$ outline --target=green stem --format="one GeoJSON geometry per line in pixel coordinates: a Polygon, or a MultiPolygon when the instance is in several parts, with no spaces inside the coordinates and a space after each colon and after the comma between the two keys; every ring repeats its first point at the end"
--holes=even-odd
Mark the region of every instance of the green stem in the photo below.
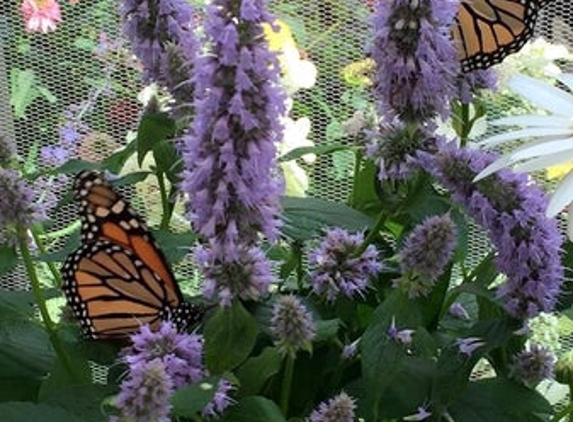
{"type": "Polygon", "coordinates": [[[460,142],[462,147],[467,144],[469,134],[471,131],[473,124],[470,120],[469,115],[470,117],[470,108],[469,104],[461,104],[461,125],[460,142]]]}
{"type": "Polygon", "coordinates": [[[384,212],[381,212],[378,216],[377,220],[373,228],[369,232],[366,238],[357,250],[355,255],[359,255],[363,253],[370,244],[379,236],[379,232],[385,224],[386,220],[386,216],[384,212]]]}
{"type": "Polygon", "coordinates": [[[169,205],[169,200],[166,188],[165,181],[163,173],[157,174],[158,183],[160,190],[161,200],[163,213],[162,211],[162,217],[160,225],[160,230],[168,230],[171,217],[171,209],[169,205]]]}
{"type": "Polygon", "coordinates": [[[18,230],[18,243],[22,258],[32,289],[33,294],[45,327],[55,352],[66,371],[71,378],[75,378],[70,361],[66,353],[55,330],[55,325],[51,319],[46,304],[46,300],[44,296],[27,242],[27,233],[25,229],[20,227],[18,230]]]}
{"type": "MultiPolygon", "coordinates": [[[[36,245],[41,254],[46,254],[47,251],[41,237],[42,233],[40,228],[32,228],[31,230],[32,236],[36,245]]],[[[48,267],[50,271],[55,282],[54,287],[60,288],[62,285],[62,279],[60,273],[53,262],[47,262],[48,267]]]]}
{"type": "Polygon", "coordinates": [[[286,364],[283,378],[280,405],[283,415],[287,416],[291,388],[294,369],[294,361],[295,363],[294,356],[288,355],[286,359],[286,364]]]}

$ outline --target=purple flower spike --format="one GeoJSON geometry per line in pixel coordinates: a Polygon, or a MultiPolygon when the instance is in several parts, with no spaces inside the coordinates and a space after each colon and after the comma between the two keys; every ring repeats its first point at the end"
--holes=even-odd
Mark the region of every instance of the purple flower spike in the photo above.
{"type": "Polygon", "coordinates": [[[378,1],[373,17],[374,41],[371,55],[376,63],[375,85],[380,114],[387,117],[397,116],[406,121],[424,121],[437,115],[446,116],[448,111],[448,102],[455,92],[455,80],[460,68],[456,55],[456,50],[451,39],[451,28],[458,9],[458,2],[451,0],[397,0],[393,1],[378,1]]]}
{"type": "Polygon", "coordinates": [[[200,246],[195,249],[195,259],[204,276],[203,295],[209,299],[218,299],[222,306],[229,306],[234,298],[238,297],[245,300],[257,300],[266,295],[274,277],[271,271],[271,266],[264,253],[260,248],[241,246],[238,251],[237,259],[233,262],[222,262],[216,258],[216,254],[210,249],[200,246]]]}
{"type": "Polygon", "coordinates": [[[224,379],[221,379],[218,384],[216,393],[212,399],[205,407],[202,412],[203,416],[210,418],[215,418],[219,416],[230,406],[235,402],[229,397],[229,392],[233,389],[233,385],[228,381],[224,379]]]}
{"type": "Polygon", "coordinates": [[[130,373],[126,379],[121,383],[121,390],[117,399],[117,406],[120,410],[123,416],[131,420],[142,422],[170,422],[169,414],[171,409],[169,400],[174,390],[172,380],[167,374],[165,364],[161,359],[158,358],[151,361],[142,361],[135,364],[130,367],[130,373]]]}
{"type": "Polygon", "coordinates": [[[276,338],[275,343],[282,354],[294,357],[299,349],[307,350],[311,350],[311,342],[315,335],[315,328],[313,322],[312,316],[297,297],[290,295],[280,297],[276,302],[273,308],[273,315],[271,321],[271,329],[276,338]]]}
{"type": "Polygon", "coordinates": [[[142,326],[140,332],[135,334],[131,337],[133,344],[122,352],[123,359],[130,367],[154,360],[159,358],[165,365],[167,375],[171,378],[174,387],[178,388],[194,382],[198,382],[206,376],[206,371],[202,365],[203,338],[195,334],[179,334],[173,325],[169,322],[163,322],[158,331],[153,331],[147,326],[142,326]]]}
{"type": "Polygon", "coordinates": [[[456,340],[455,345],[459,348],[459,353],[469,359],[477,349],[485,345],[485,343],[482,338],[476,337],[468,337],[466,338],[461,338],[456,340]]]}
{"type": "Polygon", "coordinates": [[[185,170],[181,188],[190,197],[191,218],[195,230],[208,240],[210,252],[215,260],[222,263],[236,262],[240,259],[245,245],[250,247],[258,242],[261,234],[273,241],[278,235],[279,196],[282,191],[282,183],[278,177],[276,158],[276,143],[282,139],[282,128],[278,119],[285,111],[284,98],[278,87],[279,65],[275,55],[269,52],[261,24],[273,21],[266,11],[262,0],[216,0],[209,4],[205,32],[212,49],[197,61],[195,108],[197,112],[193,128],[183,139],[185,170]]]}
{"type": "Polygon", "coordinates": [[[344,392],[342,392],[326,402],[321,403],[317,409],[313,411],[309,418],[307,418],[305,422],[354,422],[355,418],[354,412],[355,406],[354,399],[344,392]]]}
{"type": "Polygon", "coordinates": [[[144,71],[143,75],[145,82],[156,82],[167,88],[176,99],[183,103],[190,103],[192,99],[191,69],[198,50],[198,46],[193,27],[194,9],[187,0],[126,0],[121,3],[120,13],[123,23],[123,30],[125,35],[130,41],[133,51],[142,64],[144,71]]]}
{"type": "Polygon", "coordinates": [[[552,377],[555,364],[557,359],[555,355],[546,347],[536,344],[532,344],[528,349],[521,352],[515,356],[510,367],[510,375],[514,378],[522,382],[531,387],[535,387],[541,381],[552,377]]]}
{"type": "Polygon", "coordinates": [[[525,319],[534,317],[541,312],[550,312],[556,303],[564,276],[564,271],[560,258],[562,239],[555,220],[546,218],[547,197],[540,188],[531,182],[526,174],[519,174],[509,170],[502,170],[493,175],[474,183],[475,176],[495,159],[493,155],[479,150],[461,149],[450,143],[441,143],[439,152],[435,156],[428,155],[423,158],[425,168],[437,178],[452,194],[453,199],[463,205],[470,216],[486,229],[493,244],[498,251],[495,261],[497,268],[507,276],[507,281],[498,288],[497,295],[509,314],[516,318],[525,319]]]}
{"type": "Polygon", "coordinates": [[[360,246],[365,241],[362,233],[351,234],[340,228],[329,229],[321,245],[309,254],[309,264],[312,269],[309,275],[314,293],[325,296],[327,301],[333,301],[340,295],[352,298],[363,294],[369,285],[370,279],[378,274],[382,267],[379,261],[378,252],[374,245],[370,245],[360,255],[356,255],[360,246]]]}

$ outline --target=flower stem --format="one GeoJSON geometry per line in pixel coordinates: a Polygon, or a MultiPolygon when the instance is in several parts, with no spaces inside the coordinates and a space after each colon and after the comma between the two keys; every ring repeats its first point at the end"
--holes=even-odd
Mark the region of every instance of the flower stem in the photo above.
{"type": "Polygon", "coordinates": [[[289,354],[286,359],[286,364],[283,378],[280,405],[283,415],[287,415],[293,376],[294,368],[294,357],[289,354]]]}
{"type": "Polygon", "coordinates": [[[46,300],[44,296],[27,242],[27,233],[25,229],[20,226],[17,237],[20,251],[32,289],[33,294],[45,327],[55,352],[70,378],[75,378],[69,359],[65,351],[55,330],[55,325],[51,319],[46,304],[46,300]]]}
{"type": "MultiPolygon", "coordinates": [[[[40,253],[44,254],[47,252],[41,236],[43,235],[41,228],[35,227],[30,230],[35,243],[40,253]]],[[[55,287],[60,288],[62,285],[62,281],[61,274],[55,266],[53,262],[47,262],[48,267],[53,278],[55,282],[54,285],[55,287]]]]}
{"type": "Polygon", "coordinates": [[[550,418],[549,422],[558,422],[562,420],[567,416],[569,416],[568,420],[571,422],[572,420],[573,422],[573,402],[568,404],[568,406],[564,408],[559,412],[551,419],[550,418]]]}
{"type": "Polygon", "coordinates": [[[168,230],[172,214],[172,209],[169,204],[169,200],[166,188],[165,181],[164,177],[165,177],[164,173],[158,173],[157,176],[158,183],[160,191],[162,207],[162,217],[160,225],[160,230],[168,230]]]}

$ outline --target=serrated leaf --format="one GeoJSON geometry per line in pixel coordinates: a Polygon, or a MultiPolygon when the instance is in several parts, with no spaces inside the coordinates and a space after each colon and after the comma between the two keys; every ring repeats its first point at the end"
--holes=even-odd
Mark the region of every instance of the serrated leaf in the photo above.
{"type": "Polygon", "coordinates": [[[36,84],[35,75],[33,71],[29,70],[21,70],[17,68],[13,68],[11,72],[11,92],[10,103],[13,107],[14,113],[17,118],[24,118],[25,116],[26,108],[38,97],[39,93],[35,86],[36,84]]]}
{"type": "Polygon", "coordinates": [[[251,397],[247,397],[241,400],[235,405],[230,408],[224,415],[220,422],[287,422],[280,410],[274,402],[266,398],[257,396],[253,396],[251,397]]]}
{"type": "Polygon", "coordinates": [[[205,356],[207,365],[210,371],[215,374],[220,374],[237,366],[247,358],[254,346],[259,331],[256,322],[239,301],[235,301],[231,307],[218,309],[214,316],[210,318],[205,327],[204,333],[205,337],[205,356]]]}
{"type": "Polygon", "coordinates": [[[283,217],[284,225],[282,230],[285,235],[295,240],[304,241],[309,239],[318,234],[327,227],[334,226],[341,227],[351,231],[363,231],[369,228],[373,224],[373,220],[369,217],[343,204],[316,198],[305,198],[285,197],[282,202],[283,210],[283,217]]]}
{"type": "Polygon", "coordinates": [[[539,392],[500,377],[496,378],[480,380],[470,383],[458,400],[450,406],[448,410],[453,420],[467,422],[513,422],[517,421],[524,422],[542,422],[547,420],[548,415],[552,414],[553,410],[550,404],[539,392]]]}
{"type": "Polygon", "coordinates": [[[197,383],[178,389],[171,398],[171,403],[173,406],[172,414],[175,416],[193,418],[197,413],[201,412],[206,405],[210,402],[217,390],[220,378],[218,377],[210,377],[197,383]]]}
{"type": "Polygon", "coordinates": [[[137,144],[138,164],[141,166],[145,157],[148,152],[152,151],[157,144],[173,137],[175,133],[176,127],[175,121],[170,118],[166,113],[150,113],[143,116],[138,127],[137,138],[137,144]]]}
{"type": "Polygon", "coordinates": [[[4,403],[0,403],[0,415],[2,415],[2,422],[21,422],[25,421],[58,422],[86,422],[73,414],[61,408],[47,405],[45,404],[36,404],[28,402],[6,402],[4,403]]]}
{"type": "Polygon", "coordinates": [[[276,348],[267,346],[259,356],[249,358],[237,371],[237,376],[240,381],[241,386],[239,393],[243,396],[247,396],[259,393],[269,378],[277,374],[281,368],[283,359],[276,348]]]}

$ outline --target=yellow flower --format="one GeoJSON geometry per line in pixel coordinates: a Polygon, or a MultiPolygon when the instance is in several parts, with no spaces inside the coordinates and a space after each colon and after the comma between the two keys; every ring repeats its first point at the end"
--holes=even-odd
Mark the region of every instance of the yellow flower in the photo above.
{"type": "Polygon", "coordinates": [[[564,177],[566,175],[572,170],[573,170],[573,163],[565,163],[567,164],[563,164],[554,166],[547,168],[546,173],[546,177],[551,180],[552,179],[560,179],[564,177]]]}
{"type": "Polygon", "coordinates": [[[282,51],[289,47],[297,47],[292,33],[289,26],[284,21],[280,20],[276,20],[272,26],[267,23],[262,24],[265,36],[269,44],[269,49],[272,51],[282,51]],[[278,28],[278,32],[275,32],[274,28],[278,28]]]}
{"type": "Polygon", "coordinates": [[[371,77],[374,67],[374,61],[369,58],[368,58],[352,63],[343,68],[342,73],[344,79],[347,84],[354,86],[359,86],[366,85],[368,86],[372,84],[371,77]]]}

